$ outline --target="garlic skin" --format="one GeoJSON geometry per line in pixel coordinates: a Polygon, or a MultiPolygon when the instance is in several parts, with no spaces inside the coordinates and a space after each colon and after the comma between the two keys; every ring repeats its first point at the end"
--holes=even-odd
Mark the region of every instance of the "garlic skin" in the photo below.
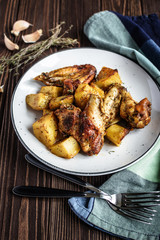
{"type": "Polygon", "coordinates": [[[22,38],[25,43],[36,43],[34,42],[38,41],[42,34],[42,29],[40,29],[30,34],[24,35],[22,35],[22,38]]]}
{"type": "Polygon", "coordinates": [[[12,51],[15,50],[19,50],[19,46],[11,41],[4,33],[4,41],[5,45],[8,49],[12,51]]]}
{"type": "Polygon", "coordinates": [[[33,25],[28,22],[24,20],[19,20],[17,21],[13,24],[13,30],[12,28],[11,33],[15,35],[16,36],[18,36],[21,31],[25,30],[30,26],[31,26],[33,25]]]}

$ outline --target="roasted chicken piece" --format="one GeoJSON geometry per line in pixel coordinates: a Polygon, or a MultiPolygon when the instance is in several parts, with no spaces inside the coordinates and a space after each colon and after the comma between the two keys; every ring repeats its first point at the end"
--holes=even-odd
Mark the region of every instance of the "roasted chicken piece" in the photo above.
{"type": "Polygon", "coordinates": [[[147,125],[148,125],[151,119],[151,104],[147,98],[142,99],[138,104],[135,100],[134,101],[130,94],[124,87],[121,94],[122,95],[122,99],[120,107],[120,114],[121,118],[125,119],[133,128],[143,128],[147,125]]]}
{"type": "Polygon", "coordinates": [[[117,84],[112,84],[105,93],[105,95],[104,99],[101,103],[101,110],[103,114],[103,118],[105,123],[105,128],[109,126],[117,117],[119,115],[119,111],[121,100],[121,89],[122,89],[121,85],[117,84]]]}
{"type": "Polygon", "coordinates": [[[79,135],[80,117],[81,110],[77,107],[76,107],[72,104],[62,104],[59,109],[58,108],[55,112],[56,117],[57,115],[58,121],[58,125],[60,132],[64,135],[70,135],[74,137],[77,141],[79,139],[79,135]]]}
{"type": "Polygon", "coordinates": [[[80,140],[79,140],[82,150],[89,155],[98,154],[100,151],[104,143],[104,123],[102,115],[100,106],[101,102],[101,99],[96,95],[91,94],[90,98],[84,110],[81,114],[80,119],[80,140]]]}
{"type": "Polygon", "coordinates": [[[42,81],[45,85],[49,85],[54,86],[64,87],[64,95],[67,94],[72,94],[81,82],[82,83],[88,83],[94,79],[96,73],[96,69],[93,65],[87,64],[83,65],[76,65],[62,68],[49,72],[43,73],[35,78],[35,80],[42,81]]]}
{"type": "Polygon", "coordinates": [[[125,87],[124,87],[119,84],[113,84],[115,85],[110,85],[107,92],[105,92],[105,97],[103,102],[102,103],[101,109],[104,115],[103,115],[105,123],[105,127],[108,127],[114,120],[118,115],[129,123],[131,127],[136,128],[144,128],[150,122],[151,118],[150,119],[151,113],[151,104],[147,98],[145,98],[138,103],[135,101],[125,87]]]}

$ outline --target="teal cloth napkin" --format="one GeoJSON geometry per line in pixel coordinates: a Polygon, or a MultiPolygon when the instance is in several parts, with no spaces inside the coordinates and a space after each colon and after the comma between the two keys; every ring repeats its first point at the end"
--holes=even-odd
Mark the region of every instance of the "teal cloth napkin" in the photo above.
{"type": "MultiPolygon", "coordinates": [[[[114,12],[104,11],[93,15],[86,23],[84,27],[84,32],[91,42],[98,48],[109,50],[123,55],[135,61],[150,73],[150,75],[160,84],[160,22],[157,15],[153,14],[149,16],[131,17],[123,16],[114,12]]],[[[97,229],[122,238],[140,240],[160,240],[160,206],[155,207],[157,213],[151,225],[141,223],[119,215],[112,210],[105,201],[99,199],[71,198],[69,201],[69,205],[78,217],[88,224],[97,229]]],[[[107,192],[110,194],[122,192],[160,190],[160,140],[158,140],[150,152],[141,160],[127,169],[114,174],[99,188],[107,192]]]]}

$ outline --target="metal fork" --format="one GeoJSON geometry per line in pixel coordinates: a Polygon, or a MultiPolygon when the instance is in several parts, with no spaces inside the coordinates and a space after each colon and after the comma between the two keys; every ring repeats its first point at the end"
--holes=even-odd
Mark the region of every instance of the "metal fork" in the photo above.
{"type": "Polygon", "coordinates": [[[135,220],[141,221],[141,222],[150,224],[151,223],[156,212],[155,210],[147,208],[140,208],[136,209],[136,211],[133,209],[123,209],[113,204],[112,202],[108,201],[108,195],[102,193],[84,192],[79,192],[66,190],[51,188],[44,187],[30,186],[15,186],[12,190],[12,192],[16,195],[23,197],[36,197],[45,198],[43,197],[52,198],[67,198],[76,197],[99,198],[107,201],[108,204],[110,208],[111,208],[116,212],[126,217],[126,216],[131,218],[135,220]]]}
{"type": "Polygon", "coordinates": [[[129,209],[131,208],[125,209],[118,207],[110,202],[108,200],[108,204],[110,207],[112,209],[119,214],[125,217],[127,217],[140,222],[147,224],[151,224],[154,216],[155,216],[155,215],[157,211],[154,209],[147,208],[129,209]]]}
{"type": "Polygon", "coordinates": [[[89,183],[84,181],[76,176],[67,174],[63,172],[58,171],[46,165],[39,161],[31,155],[26,153],[25,157],[28,162],[37,167],[48,172],[57,176],[65,179],[71,182],[75,183],[88,189],[94,192],[102,194],[106,196],[107,200],[118,207],[120,207],[124,209],[132,208],[152,207],[158,205],[160,205],[160,191],[156,191],[137,193],[121,193],[110,195],[107,193],[94,186],[89,183]]]}
{"type": "Polygon", "coordinates": [[[140,216],[135,216],[135,210],[138,215],[142,215],[144,213],[146,218],[150,220],[151,220],[154,215],[156,211],[150,208],[157,205],[160,205],[160,191],[156,191],[140,193],[121,193],[110,195],[92,185],[73,175],[67,174],[63,172],[58,171],[46,165],[39,161],[34,157],[30,154],[26,154],[25,157],[28,162],[33,165],[39,168],[57,176],[65,179],[71,182],[75,183],[101,195],[105,196],[106,199],[109,205],[113,210],[122,215],[124,215],[132,218],[138,220],[137,218],[140,218],[140,216]]]}

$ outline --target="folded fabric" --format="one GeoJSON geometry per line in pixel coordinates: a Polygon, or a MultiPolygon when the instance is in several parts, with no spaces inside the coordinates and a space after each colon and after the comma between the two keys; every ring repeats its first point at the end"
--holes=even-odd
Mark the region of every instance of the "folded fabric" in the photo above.
{"type": "Polygon", "coordinates": [[[160,83],[160,21],[155,13],[148,16],[131,17],[123,16],[114,12],[104,11],[93,15],[86,23],[84,27],[84,32],[92,43],[98,48],[104,49],[119,53],[122,55],[126,56],[133,60],[137,62],[145,69],[160,83]]]}
{"type": "MultiPolygon", "coordinates": [[[[95,228],[110,234],[120,237],[129,239],[142,240],[160,240],[160,206],[154,208],[157,212],[156,216],[155,216],[151,225],[146,224],[129,219],[119,215],[109,208],[108,204],[103,200],[99,199],[75,198],[70,198],[69,203],[70,207],[79,218],[91,226],[95,228]]],[[[100,188],[104,191],[110,194],[122,192],[135,192],[155,190],[160,190],[160,153],[155,154],[159,148],[159,144],[157,143],[154,149],[154,151],[149,154],[142,160],[132,166],[126,170],[121,171],[111,176],[100,188]]]]}
{"type": "MultiPolygon", "coordinates": [[[[123,16],[114,12],[105,11],[93,15],[86,23],[84,27],[84,31],[87,36],[94,45],[99,48],[109,50],[123,55],[135,61],[148,71],[153,78],[160,84],[160,22],[157,15],[153,14],[149,16],[131,17],[123,16]]],[[[71,198],[69,201],[69,205],[78,217],[91,226],[113,235],[123,238],[141,240],[156,240],[160,239],[160,206],[156,207],[157,213],[151,225],[144,224],[119,215],[112,210],[104,200],[99,199],[71,198]]],[[[144,191],[155,190],[160,190],[160,141],[158,141],[149,153],[141,160],[127,169],[114,174],[99,188],[110,194],[122,192],[144,191]]]]}

